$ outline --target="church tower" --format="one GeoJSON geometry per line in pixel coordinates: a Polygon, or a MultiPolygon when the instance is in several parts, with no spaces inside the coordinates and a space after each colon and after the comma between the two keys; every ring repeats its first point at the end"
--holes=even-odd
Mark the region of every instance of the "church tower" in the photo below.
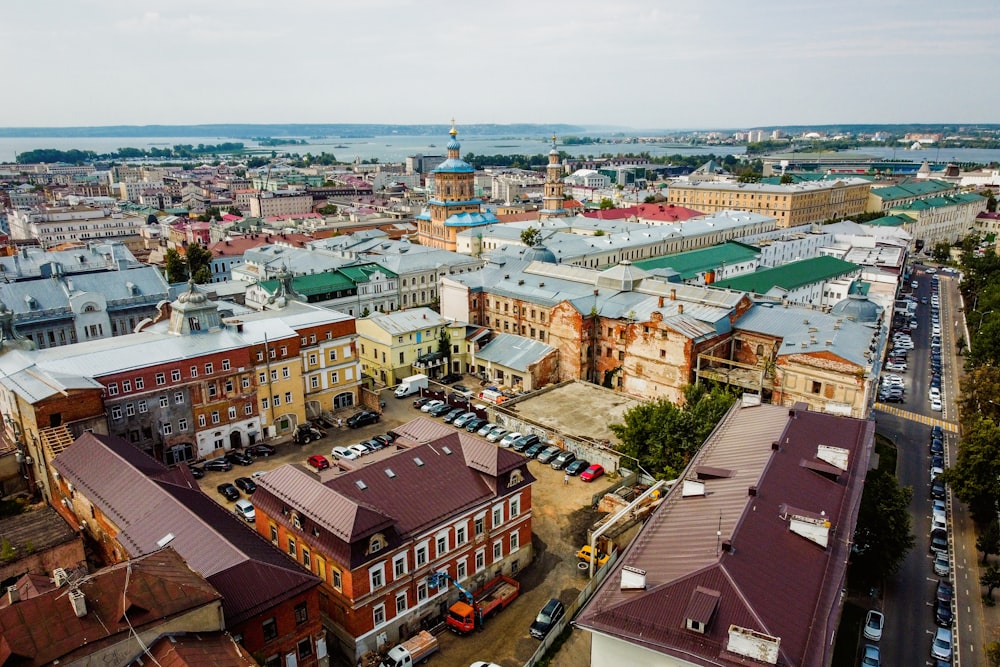
{"type": "Polygon", "coordinates": [[[565,216],[567,212],[563,207],[564,197],[562,175],[563,169],[559,159],[559,152],[556,147],[556,135],[552,136],[552,147],[549,153],[549,160],[546,170],[546,177],[543,196],[543,209],[539,211],[539,220],[565,216]]]}

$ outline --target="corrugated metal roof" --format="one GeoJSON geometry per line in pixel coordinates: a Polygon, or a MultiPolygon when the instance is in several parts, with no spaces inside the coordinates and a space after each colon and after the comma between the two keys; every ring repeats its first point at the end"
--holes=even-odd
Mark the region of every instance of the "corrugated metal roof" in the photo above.
{"type": "Polygon", "coordinates": [[[759,257],[762,251],[736,242],[728,242],[716,246],[644,260],[639,260],[634,263],[637,267],[650,271],[663,268],[670,268],[678,272],[683,280],[690,279],[705,271],[713,270],[725,265],[750,261],[759,257]]]}
{"type": "Polygon", "coordinates": [[[396,311],[388,313],[375,313],[365,318],[390,335],[396,336],[447,324],[449,321],[432,309],[425,307],[420,307],[401,311],[396,311]]]}
{"type": "Polygon", "coordinates": [[[778,351],[778,355],[811,354],[819,352],[828,352],[864,368],[871,366],[875,355],[870,358],[865,355],[880,332],[872,326],[815,310],[795,306],[786,307],[755,304],[739,318],[734,326],[736,330],[762,333],[782,340],[782,344],[778,351]]]}
{"type": "Polygon", "coordinates": [[[536,364],[550,354],[554,352],[556,348],[539,341],[511,334],[500,333],[476,353],[476,360],[490,361],[518,371],[527,372],[531,365],[536,364]]]}
{"type": "Polygon", "coordinates": [[[779,664],[804,666],[829,663],[828,638],[835,628],[840,589],[846,569],[853,531],[874,434],[872,422],[798,410],[769,405],[746,407],[736,406],[727,414],[685,471],[685,480],[701,465],[734,471],[732,476],[704,480],[706,495],[682,497],[683,484],[677,484],[649,520],[576,620],[578,626],[703,665],[738,665],[746,661],[725,652],[730,624],[781,638],[779,664]],[[782,503],[824,513],[831,523],[832,538],[827,549],[790,531],[788,519],[778,512],[782,503]],[[815,458],[819,443],[848,449],[848,470],[837,482],[800,466],[802,458],[815,458]],[[685,614],[693,609],[703,618],[709,600],[699,600],[698,587],[719,593],[719,607],[703,634],[685,629],[685,614]],[[619,585],[622,567],[628,566],[645,571],[645,590],[622,591],[619,585]]]}
{"type": "Polygon", "coordinates": [[[822,255],[811,258],[792,262],[772,268],[766,269],[716,282],[718,287],[759,294],[765,294],[775,287],[791,290],[807,285],[816,283],[859,271],[861,267],[833,256],[822,255]]]}

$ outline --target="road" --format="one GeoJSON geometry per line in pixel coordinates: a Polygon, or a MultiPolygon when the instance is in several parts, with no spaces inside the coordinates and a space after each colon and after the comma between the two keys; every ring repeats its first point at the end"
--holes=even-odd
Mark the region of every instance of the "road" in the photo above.
{"type": "MultiPolygon", "coordinates": [[[[896,575],[887,581],[884,599],[886,626],[881,644],[883,665],[894,666],[930,665],[930,643],[935,629],[933,600],[938,577],[933,574],[929,540],[931,506],[929,497],[930,425],[880,410],[876,414],[879,432],[893,439],[898,449],[897,474],[900,484],[914,489],[910,507],[915,544],[896,575]]],[[[918,327],[913,336],[915,347],[909,358],[906,403],[899,407],[923,417],[924,422],[957,421],[957,398],[961,359],[955,355],[957,338],[961,335],[958,291],[955,279],[941,276],[940,284],[943,373],[943,412],[932,413],[927,397],[930,375],[931,305],[919,305],[917,312],[918,327]]],[[[958,617],[955,664],[980,664],[983,624],[977,586],[963,585],[968,576],[967,561],[975,555],[971,525],[962,507],[949,499],[950,530],[953,540],[953,571],[956,575],[956,613],[958,617]],[[972,553],[967,550],[971,541],[972,553]]],[[[945,424],[946,463],[953,464],[957,446],[957,437],[951,424],[945,424]]],[[[919,285],[916,296],[931,298],[930,275],[916,273],[919,285]]]]}

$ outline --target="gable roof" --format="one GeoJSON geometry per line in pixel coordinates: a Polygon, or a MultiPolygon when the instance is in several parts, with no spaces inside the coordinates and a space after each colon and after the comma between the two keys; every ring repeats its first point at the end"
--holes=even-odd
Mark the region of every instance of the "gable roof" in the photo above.
{"type": "Polygon", "coordinates": [[[477,360],[489,361],[518,371],[527,372],[532,364],[536,364],[553,352],[556,348],[536,340],[512,334],[500,333],[478,351],[475,354],[477,360]]]}
{"type": "Polygon", "coordinates": [[[849,539],[830,539],[826,548],[790,530],[791,513],[803,513],[808,518],[823,516],[833,535],[852,535],[874,435],[873,422],[769,405],[742,407],[738,404],[723,419],[689,465],[681,479],[705,483],[705,494],[684,496],[685,483],[675,484],[574,623],[578,626],[700,665],[745,665],[748,660],[727,650],[728,632],[731,625],[780,638],[779,665],[829,664],[827,638],[839,621],[840,597],[850,550],[849,539]],[[834,479],[801,464],[817,460],[818,444],[846,449],[847,469],[834,479]],[[619,584],[624,566],[645,570],[645,589],[622,591],[619,584]],[[685,629],[687,613],[703,619],[713,598],[719,601],[704,634],[685,629]],[[714,474],[700,480],[697,471],[702,465],[731,471],[727,477],[714,474]]]}
{"type": "Polygon", "coordinates": [[[116,539],[131,557],[159,550],[158,541],[169,533],[175,536],[170,543],[184,558],[191,568],[213,583],[224,596],[224,608],[227,624],[237,624],[259,612],[319,584],[319,580],[303,570],[234,515],[204,494],[186,467],[168,468],[120,438],[85,433],[55,458],[53,466],[119,529],[116,539]],[[256,585],[246,586],[248,575],[255,577],[256,585]]]}
{"type": "Polygon", "coordinates": [[[832,256],[820,255],[820,256],[788,263],[780,266],[719,281],[714,286],[758,294],[765,294],[775,287],[791,290],[810,284],[831,279],[857,271],[862,267],[832,256]]]}
{"type": "Polygon", "coordinates": [[[668,267],[679,273],[682,280],[694,278],[700,273],[736,263],[746,262],[758,258],[761,253],[760,249],[736,242],[727,242],[722,244],[706,248],[643,260],[634,261],[634,266],[647,271],[668,267]]]}

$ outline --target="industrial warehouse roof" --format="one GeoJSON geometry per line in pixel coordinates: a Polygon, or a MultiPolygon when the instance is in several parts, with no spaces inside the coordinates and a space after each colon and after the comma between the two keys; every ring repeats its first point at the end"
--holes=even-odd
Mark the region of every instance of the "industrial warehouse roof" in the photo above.
{"type": "Polygon", "coordinates": [[[552,353],[557,349],[540,341],[501,332],[475,354],[476,361],[489,361],[517,371],[527,372],[531,366],[537,363],[552,353]]]}
{"type": "Polygon", "coordinates": [[[765,294],[774,287],[792,290],[807,285],[836,278],[859,270],[860,266],[831,256],[822,255],[817,257],[789,263],[782,266],[767,269],[717,282],[716,286],[757,294],[765,294]]]}
{"type": "Polygon", "coordinates": [[[693,664],[719,666],[755,664],[731,639],[734,626],[777,650],[776,664],[794,666],[829,664],[832,648],[829,641],[840,618],[841,588],[850,553],[851,541],[842,537],[853,534],[874,435],[874,422],[806,411],[801,404],[791,409],[776,405],[736,406],[725,416],[661,504],[652,515],[574,622],[579,627],[693,664]],[[641,586],[631,589],[624,586],[627,576],[642,578],[641,586]],[[804,534],[829,537],[825,547],[804,534]],[[702,631],[688,629],[688,620],[699,621],[702,631]]]}
{"type": "Polygon", "coordinates": [[[649,259],[636,261],[635,266],[650,271],[663,268],[670,268],[677,272],[683,281],[694,278],[703,272],[713,270],[726,265],[730,265],[754,260],[759,257],[761,253],[759,249],[736,242],[728,242],[716,246],[649,259]]]}

